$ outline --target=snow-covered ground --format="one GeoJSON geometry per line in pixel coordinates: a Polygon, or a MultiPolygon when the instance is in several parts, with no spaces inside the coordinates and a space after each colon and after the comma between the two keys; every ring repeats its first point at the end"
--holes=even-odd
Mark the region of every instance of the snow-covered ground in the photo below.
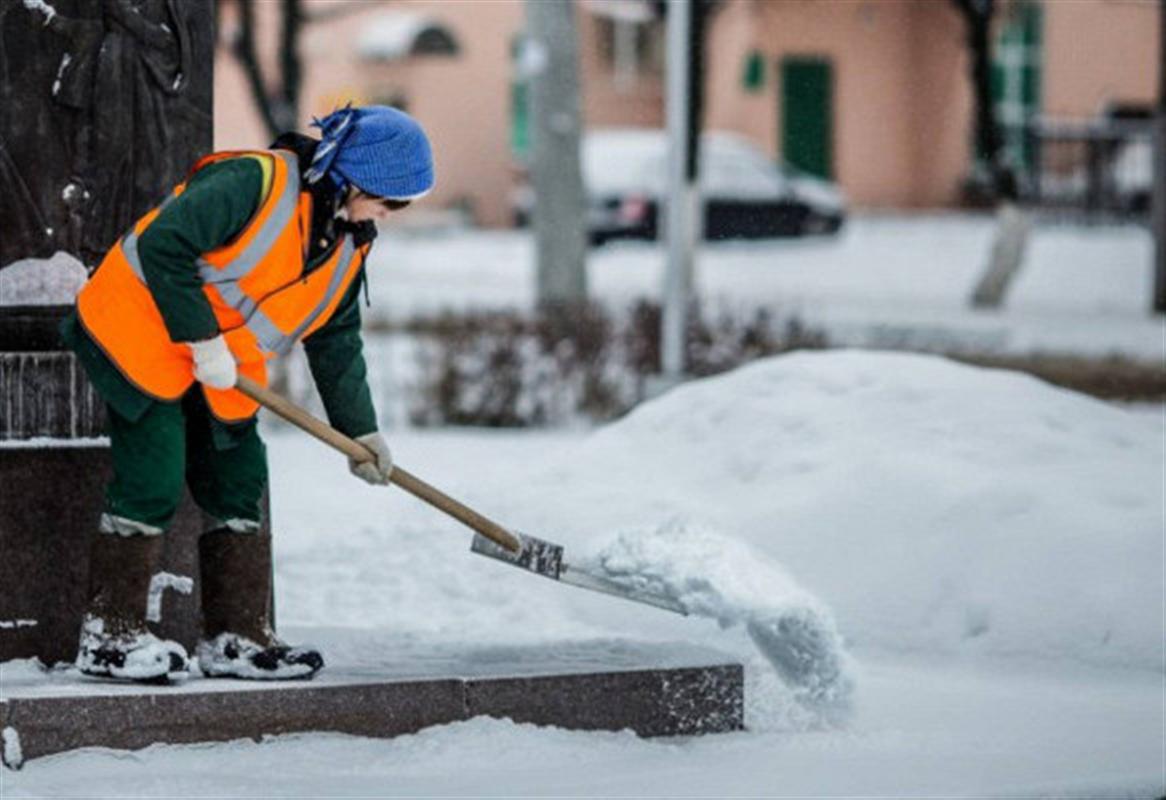
{"type": "MultiPolygon", "coordinates": [[[[814,328],[826,330],[832,344],[875,348],[957,350],[1019,354],[1046,352],[1092,355],[1120,354],[1156,364],[1166,359],[1166,322],[1150,315],[1153,241],[1146,229],[1134,226],[1039,226],[1034,229],[1022,269],[999,312],[973,311],[967,305],[988,257],[995,226],[992,216],[944,214],[911,216],[854,216],[837,237],[704,244],[698,254],[696,286],[704,302],[748,309],[764,306],[777,315],[795,315],[814,328]]],[[[373,304],[367,316],[399,320],[419,312],[473,308],[528,308],[532,306],[534,279],[533,248],[529,234],[518,231],[452,231],[443,235],[412,236],[390,230],[374,247],[370,283],[373,304]]],[[[664,250],[654,243],[616,242],[590,251],[588,270],[591,295],[614,307],[661,294],[664,250]]]]}
{"type": "MultiPolygon", "coordinates": [[[[964,367],[935,357],[833,350],[765,360],[726,375],[682,386],[596,432],[401,432],[391,437],[398,462],[508,526],[566,544],[568,559],[634,568],[664,586],[759,609],[794,595],[833,619],[847,642],[854,693],[850,717],[826,720],[795,698],[735,619],[684,618],[565,587],[469,554],[467,531],[401,492],[361,486],[323,446],[286,428],[269,430],[279,609],[286,635],[319,640],[335,666],[400,662],[420,648],[471,644],[545,647],[591,638],[689,642],[719,649],[746,663],[746,733],[675,741],[643,741],[626,734],[565,732],[482,718],[384,742],[320,734],[196,747],[157,746],[135,755],[91,750],[32,761],[19,773],[0,771],[0,793],[6,798],[57,796],[611,796],[1156,797],[1166,792],[1166,675],[1163,531],[1166,422],[1161,415],[1127,411],[1014,374],[964,367]]],[[[8,664],[9,674],[28,680],[28,665],[8,664]]]]}
{"type": "Polygon", "coordinates": [[[89,750],[31,761],[18,773],[0,770],[4,798],[349,797],[680,797],[1089,798],[1155,798],[1162,794],[1159,684],[1152,676],[970,667],[957,663],[867,657],[862,720],[844,730],[808,731],[759,730],[688,740],[639,740],[629,733],[581,733],[479,718],[384,742],[330,734],[283,736],[260,743],[244,742],[204,746],[157,746],[135,753],[89,750]]]}

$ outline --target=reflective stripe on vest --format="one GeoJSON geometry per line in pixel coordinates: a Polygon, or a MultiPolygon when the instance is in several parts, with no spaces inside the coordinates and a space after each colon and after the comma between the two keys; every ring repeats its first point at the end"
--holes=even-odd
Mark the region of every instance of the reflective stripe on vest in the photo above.
{"type": "MultiPolygon", "coordinates": [[[[122,250],[132,270],[141,282],[145,284],[146,280],[138,252],[138,235],[134,225],[121,240],[122,250]]],[[[169,206],[180,194],[172,193],[159,205],[157,210],[159,214],[169,206]]]]}
{"type": "MultiPolygon", "coordinates": [[[[291,152],[242,151],[214,154],[198,162],[191,174],[213,161],[240,156],[260,156],[274,169],[272,183],[246,227],[232,241],[201,255],[198,270],[204,292],[241,373],[265,386],[267,378],[266,363],[274,353],[288,351],[301,336],[309,336],[326,323],[359,273],[367,248],[357,248],[351,236],[344,236],[311,272],[305,272],[306,235],[310,227],[311,195],[300,191],[298,162],[291,152]]],[[[98,343],[129,382],[148,395],[164,401],[175,401],[194,383],[190,348],[172,340],[145,278],[139,239],[166,206],[186,190],[184,182],[161,204],[140,218],[107,254],[76,298],[79,318],[94,341],[98,343]]],[[[213,415],[229,423],[253,417],[258,405],[236,390],[218,390],[201,387],[213,415]]]]}
{"type": "MultiPolygon", "coordinates": [[[[293,220],[298,206],[299,182],[294,153],[276,152],[289,164],[288,180],[284,191],[268,219],[239,255],[221,269],[201,258],[197,261],[201,280],[215,288],[226,303],[240,314],[246,327],[254,334],[262,347],[267,351],[282,354],[288,353],[303,334],[332,302],[342,288],[356,250],[351,234],[345,234],[341,241],[339,259],[325,293],[316,306],[290,333],[284,333],[263,311],[259,304],[239,287],[238,282],[265,259],[283,229],[293,220]]],[[[147,283],[138,251],[138,234],[132,229],[121,239],[122,250],[133,273],[143,284],[147,283]]],[[[160,212],[178,196],[171,194],[159,207],[160,212]]]]}
{"type": "MultiPolygon", "coordinates": [[[[298,163],[294,153],[283,151],[275,151],[275,155],[285,161],[287,168],[286,186],[269,218],[239,255],[221,270],[200,257],[197,262],[203,282],[214,285],[227,281],[237,281],[252,270],[268,253],[284,229],[292,220],[297,210],[299,191],[298,163]]],[[[145,283],[145,278],[138,254],[137,247],[138,234],[132,227],[122,240],[123,250],[135,274],[145,283]]],[[[159,213],[177,198],[177,194],[171,194],[159,207],[159,213]]]]}
{"type": "Polygon", "coordinates": [[[262,307],[240,289],[236,281],[227,281],[215,284],[224,301],[238,312],[245,320],[244,324],[256,337],[264,350],[281,354],[289,353],[304,331],[309,329],[319,316],[332,302],[344,287],[346,277],[356,252],[351,234],[345,234],[340,245],[339,259],[334,269],[327,289],[315,307],[291,332],[285,333],[263,312],[262,307]]]}
{"type": "Polygon", "coordinates": [[[214,285],[229,281],[237,281],[247,274],[266,257],[280,235],[296,214],[300,189],[298,162],[294,153],[276,150],[276,155],[286,161],[287,175],[285,188],[269,218],[243,250],[222,269],[201,258],[197,261],[204,283],[214,285]]]}
{"type": "Polygon", "coordinates": [[[353,238],[349,232],[343,236],[338,263],[334,270],[327,289],[317,305],[288,337],[293,345],[315,322],[320,315],[333,301],[346,283],[345,279],[356,251],[353,238]]]}

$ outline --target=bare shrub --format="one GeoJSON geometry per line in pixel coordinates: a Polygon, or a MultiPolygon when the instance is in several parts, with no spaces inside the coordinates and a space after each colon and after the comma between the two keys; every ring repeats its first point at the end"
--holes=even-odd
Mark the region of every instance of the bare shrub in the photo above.
{"type": "MultiPolygon", "coordinates": [[[[581,418],[596,421],[611,419],[627,412],[646,396],[646,379],[660,371],[660,306],[643,300],[619,315],[592,304],[550,307],[536,313],[498,312],[444,315],[411,321],[407,329],[418,337],[419,380],[408,413],[414,425],[475,425],[493,427],[516,427],[560,424],[581,418]]],[[[806,327],[795,318],[778,325],[768,311],[758,310],[745,317],[726,308],[707,316],[695,305],[689,318],[686,346],[691,375],[706,376],[729,370],[750,360],[794,349],[827,347],[826,335],[806,327]]]]}

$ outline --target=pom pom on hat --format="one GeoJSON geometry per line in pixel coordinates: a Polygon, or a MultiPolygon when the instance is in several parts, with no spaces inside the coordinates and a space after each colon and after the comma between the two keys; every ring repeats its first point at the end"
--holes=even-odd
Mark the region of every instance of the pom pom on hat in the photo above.
{"type": "Polygon", "coordinates": [[[354,108],[350,104],[320,119],[314,119],[312,125],[321,129],[322,136],[307,174],[308,182],[315,183],[327,174],[342,191],[350,184],[372,196],[400,200],[416,199],[426,194],[433,188],[435,181],[431,146],[423,129],[412,117],[394,108],[376,105],[354,108]]]}

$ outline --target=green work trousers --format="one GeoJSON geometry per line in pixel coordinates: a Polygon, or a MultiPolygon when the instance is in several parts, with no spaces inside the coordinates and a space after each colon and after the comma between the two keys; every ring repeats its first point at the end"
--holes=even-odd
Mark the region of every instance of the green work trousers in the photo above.
{"type": "Polygon", "coordinates": [[[107,409],[114,475],[106,491],[106,513],[101,520],[103,529],[124,533],[137,532],[160,533],[168,527],[181,501],[184,485],[188,487],[196,504],[211,518],[205,528],[229,527],[241,532],[258,530],[262,497],[267,481],[266,453],[254,420],[226,429],[214,419],[197,384],[178,402],[154,402],[135,422],[122,417],[109,405],[107,409]]]}

